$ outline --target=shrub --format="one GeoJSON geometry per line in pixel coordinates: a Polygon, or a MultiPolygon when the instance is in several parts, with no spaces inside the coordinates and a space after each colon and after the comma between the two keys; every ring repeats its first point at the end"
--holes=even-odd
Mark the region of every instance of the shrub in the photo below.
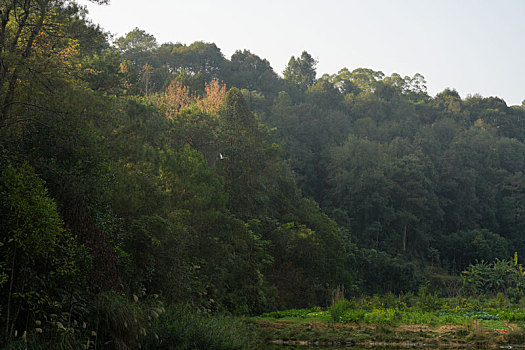
{"type": "Polygon", "coordinates": [[[144,349],[166,350],[173,349],[213,349],[217,350],[236,349],[250,349],[255,347],[253,341],[254,337],[240,322],[225,316],[211,316],[196,312],[187,306],[180,306],[170,308],[156,320],[151,331],[144,340],[144,349]]]}
{"type": "Polygon", "coordinates": [[[517,255],[513,261],[501,260],[497,260],[493,263],[480,262],[474,265],[470,265],[462,274],[463,284],[467,290],[474,294],[491,293],[495,294],[499,292],[506,294],[513,302],[517,303],[523,294],[524,288],[524,279],[521,265],[517,265],[517,255]]]}
{"type": "Polygon", "coordinates": [[[88,328],[91,327],[96,331],[96,342],[101,345],[108,343],[112,344],[114,349],[120,349],[137,348],[143,338],[146,334],[150,327],[149,307],[141,302],[137,302],[138,298],[133,301],[116,293],[110,292],[100,294],[97,299],[95,304],[96,308],[92,312],[96,312],[92,321],[88,323],[88,328]]]}
{"type": "MultiPolygon", "coordinates": [[[[71,312],[72,294],[68,291],[79,287],[85,276],[82,267],[87,261],[87,253],[72,234],[64,228],[64,224],[58,213],[56,202],[49,196],[43,181],[28,164],[14,165],[4,158],[4,154],[0,152],[0,311],[2,315],[0,322],[0,332],[4,332],[0,337],[5,337],[5,341],[13,340],[15,331],[25,333],[27,337],[32,337],[31,330],[28,326],[37,317],[46,317],[53,314],[61,316],[71,312]]],[[[60,324],[68,324],[64,320],[60,319],[60,324]]]]}
{"type": "Polygon", "coordinates": [[[341,300],[336,302],[335,302],[330,309],[331,320],[336,323],[339,322],[343,322],[342,319],[346,312],[352,308],[353,305],[354,304],[346,300],[341,300]]]}
{"type": "Polygon", "coordinates": [[[354,309],[352,310],[348,310],[340,317],[339,322],[342,323],[358,323],[363,321],[364,317],[367,313],[367,311],[366,310],[358,309],[354,309]]]}
{"type": "Polygon", "coordinates": [[[364,321],[368,323],[385,324],[392,325],[395,321],[400,315],[396,310],[392,309],[375,309],[370,312],[364,315],[364,321]]]}
{"type": "Polygon", "coordinates": [[[422,286],[418,294],[418,301],[417,303],[419,308],[424,311],[434,311],[438,310],[443,307],[443,302],[441,298],[437,295],[432,293],[428,293],[427,288],[422,286]]]}

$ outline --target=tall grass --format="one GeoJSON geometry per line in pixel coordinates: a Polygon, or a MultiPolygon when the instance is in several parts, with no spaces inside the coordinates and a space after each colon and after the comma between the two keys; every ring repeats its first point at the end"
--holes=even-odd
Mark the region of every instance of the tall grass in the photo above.
{"type": "Polygon", "coordinates": [[[230,349],[232,350],[241,349],[251,349],[255,348],[255,336],[243,326],[241,322],[232,318],[225,316],[211,316],[206,314],[198,313],[186,306],[170,307],[161,315],[158,318],[152,326],[151,331],[144,340],[143,349],[167,350],[172,349],[182,349],[180,350],[199,349],[222,350],[230,349]]]}
{"type": "Polygon", "coordinates": [[[331,304],[330,313],[332,322],[336,323],[341,321],[342,316],[352,307],[349,302],[345,300],[344,289],[342,286],[338,286],[332,291],[331,296],[331,304]]]}

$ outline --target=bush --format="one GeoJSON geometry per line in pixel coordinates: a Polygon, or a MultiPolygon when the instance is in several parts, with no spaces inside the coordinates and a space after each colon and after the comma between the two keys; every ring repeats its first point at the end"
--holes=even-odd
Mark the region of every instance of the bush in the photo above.
{"type": "Polygon", "coordinates": [[[212,349],[216,350],[227,349],[250,349],[255,347],[253,342],[254,337],[240,322],[225,316],[211,316],[195,312],[187,306],[179,306],[170,308],[158,318],[153,325],[152,330],[145,339],[144,344],[144,349],[166,350],[171,349],[212,349]]]}
{"type": "Polygon", "coordinates": [[[463,279],[463,284],[468,291],[474,294],[490,293],[495,294],[499,292],[503,293],[509,297],[513,303],[517,303],[524,293],[524,279],[521,265],[517,265],[517,254],[514,261],[501,260],[497,260],[493,263],[480,262],[474,265],[470,265],[467,270],[463,271],[462,275],[463,279]]]}
{"type": "Polygon", "coordinates": [[[341,300],[336,302],[335,302],[330,309],[331,320],[336,323],[339,322],[343,322],[342,318],[346,312],[352,308],[353,304],[353,303],[346,300],[341,300]]]}
{"type": "Polygon", "coordinates": [[[421,310],[426,311],[434,311],[438,310],[443,307],[443,302],[441,298],[437,295],[432,293],[428,293],[427,288],[422,286],[418,294],[418,306],[421,310]]]}
{"type": "Polygon", "coordinates": [[[368,323],[383,324],[387,324],[392,325],[395,321],[400,315],[396,310],[390,309],[375,309],[370,312],[364,315],[364,321],[368,323]]]}
{"type": "Polygon", "coordinates": [[[87,322],[87,327],[96,330],[96,340],[99,345],[106,344],[112,344],[112,348],[119,349],[137,348],[141,341],[147,333],[147,331],[150,327],[150,311],[150,307],[142,302],[133,301],[118,294],[113,292],[109,292],[100,294],[95,303],[96,308],[93,311],[91,322],[87,322]]]}
{"type": "Polygon", "coordinates": [[[363,321],[364,317],[367,313],[367,311],[360,309],[356,309],[352,310],[349,310],[344,313],[340,318],[339,322],[344,323],[358,323],[363,321]]]}
{"type": "Polygon", "coordinates": [[[15,332],[25,334],[27,338],[38,337],[28,325],[36,321],[44,322],[43,317],[58,315],[53,322],[67,325],[72,318],[67,316],[71,311],[73,294],[69,291],[80,287],[85,280],[84,266],[87,262],[87,253],[72,234],[64,228],[64,224],[58,213],[56,202],[50,197],[43,181],[28,164],[16,165],[3,158],[4,154],[0,152],[0,311],[3,315],[0,319],[0,332],[6,332],[0,335],[0,343],[16,339],[15,332]]]}

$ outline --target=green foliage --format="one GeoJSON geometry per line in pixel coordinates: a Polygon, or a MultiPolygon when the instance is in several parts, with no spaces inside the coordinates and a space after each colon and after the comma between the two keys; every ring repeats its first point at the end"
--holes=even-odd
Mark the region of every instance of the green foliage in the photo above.
{"type": "Polygon", "coordinates": [[[268,188],[266,183],[268,179],[263,177],[266,154],[265,150],[267,142],[267,131],[259,123],[255,116],[248,108],[240,90],[233,89],[228,92],[219,113],[222,122],[220,147],[223,158],[218,165],[219,174],[224,177],[226,189],[230,195],[229,207],[234,212],[246,216],[260,213],[262,205],[258,202],[264,199],[267,194],[263,192],[268,188]],[[256,195],[258,201],[254,201],[250,195],[256,195]]]}
{"type": "Polygon", "coordinates": [[[363,322],[367,313],[367,311],[366,310],[358,309],[350,309],[345,312],[339,317],[338,322],[345,323],[356,323],[363,322]]]}
{"type": "Polygon", "coordinates": [[[315,81],[316,72],[315,67],[317,62],[307,51],[303,51],[300,57],[296,58],[293,55],[283,73],[285,79],[297,84],[304,89],[310,87],[315,81]]]}
{"type": "Polygon", "coordinates": [[[231,57],[230,63],[231,74],[228,80],[231,86],[234,86],[240,89],[245,89],[251,91],[262,91],[264,96],[276,94],[280,91],[283,86],[283,82],[282,81],[273,70],[269,63],[266,59],[262,59],[248,50],[237,50],[231,57]]]}
{"type": "Polygon", "coordinates": [[[382,293],[391,292],[395,293],[406,292],[414,290],[418,282],[418,278],[414,264],[401,258],[397,257],[393,258],[384,252],[373,249],[360,249],[357,253],[357,262],[355,266],[358,276],[362,279],[359,287],[371,294],[376,293],[382,293]]]}
{"type": "Polygon", "coordinates": [[[112,348],[118,349],[135,348],[139,347],[147,333],[146,329],[150,329],[151,324],[150,319],[156,314],[161,314],[164,310],[161,305],[149,306],[138,302],[138,297],[134,296],[137,301],[132,301],[124,297],[114,293],[105,293],[98,296],[90,316],[90,322],[86,322],[87,326],[95,336],[94,340],[98,346],[108,343],[112,343],[112,348]]]}
{"type": "Polygon", "coordinates": [[[286,321],[295,322],[311,322],[315,319],[338,323],[361,323],[396,326],[403,325],[430,325],[434,327],[442,325],[456,325],[469,327],[474,321],[479,322],[487,329],[502,328],[504,322],[521,322],[525,316],[522,310],[518,308],[493,309],[488,306],[497,300],[490,299],[480,304],[477,300],[461,300],[438,298],[432,303],[432,309],[425,305],[409,307],[405,304],[398,303],[395,307],[389,307],[391,296],[376,296],[354,301],[339,301],[326,311],[312,312],[308,309],[278,311],[262,314],[259,318],[286,318],[286,321]],[[439,309],[434,305],[440,305],[439,309]]]}
{"type": "Polygon", "coordinates": [[[383,324],[393,324],[396,319],[398,318],[398,314],[396,310],[390,309],[375,309],[370,312],[366,313],[363,318],[364,321],[368,323],[383,324]]]}
{"type": "Polygon", "coordinates": [[[133,222],[130,228],[129,235],[126,239],[124,248],[130,258],[129,267],[133,274],[130,278],[129,285],[134,291],[145,287],[151,293],[164,293],[167,300],[177,300],[188,293],[179,287],[187,285],[191,270],[189,264],[184,261],[184,248],[187,243],[183,241],[179,231],[185,229],[159,216],[142,216],[133,222]]]}
{"type": "Polygon", "coordinates": [[[506,309],[502,310],[499,310],[497,314],[500,319],[503,320],[511,322],[520,321],[525,321],[525,311],[522,309],[506,309]]]}
{"type": "Polygon", "coordinates": [[[460,231],[443,237],[439,244],[442,259],[450,261],[454,264],[455,268],[463,270],[473,261],[485,261],[489,262],[507,257],[511,253],[508,240],[500,236],[485,229],[480,230],[460,231]]]}
{"type": "Polygon", "coordinates": [[[58,214],[55,201],[50,198],[41,180],[28,164],[15,165],[3,158],[2,162],[3,168],[0,174],[0,217],[2,218],[0,226],[0,250],[1,254],[0,267],[2,324],[7,334],[11,335],[15,329],[21,329],[26,319],[33,319],[36,314],[50,312],[64,312],[68,309],[65,301],[67,290],[75,287],[85,273],[81,268],[85,268],[85,252],[72,234],[64,229],[63,221],[58,214]]]}
{"type": "Polygon", "coordinates": [[[262,315],[259,317],[268,318],[278,318],[276,319],[289,317],[300,318],[304,318],[306,317],[313,312],[313,309],[305,308],[303,309],[292,309],[281,311],[277,311],[260,314],[262,315]]]}
{"type": "Polygon", "coordinates": [[[491,293],[495,294],[499,292],[506,293],[515,303],[523,296],[524,286],[524,276],[520,265],[511,261],[503,260],[497,260],[492,263],[481,262],[474,265],[470,265],[469,268],[462,273],[463,282],[465,287],[474,294],[491,293]]]}
{"type": "Polygon", "coordinates": [[[421,287],[418,293],[418,299],[417,304],[419,308],[425,311],[435,311],[441,309],[443,305],[442,301],[440,297],[434,293],[429,293],[426,287],[421,287]]]}
{"type": "Polygon", "coordinates": [[[253,348],[255,337],[237,320],[224,316],[213,316],[197,313],[187,306],[175,306],[167,309],[159,318],[155,320],[143,344],[143,349],[246,349],[253,348]]]}
{"type": "Polygon", "coordinates": [[[344,315],[346,315],[347,311],[351,309],[352,307],[352,303],[346,300],[339,300],[334,303],[330,308],[330,314],[332,322],[336,323],[343,322],[342,319],[344,315]]]}
{"type": "Polygon", "coordinates": [[[0,150],[0,323],[4,339],[18,346],[13,332],[25,330],[28,345],[69,348],[88,343],[111,348],[161,347],[248,348],[231,319],[207,317],[211,313],[255,314],[274,309],[326,305],[334,286],[344,286],[349,295],[386,294],[351,302],[335,300],[330,311],[306,309],[269,313],[264,317],[331,318],[333,322],[461,324],[474,320],[521,319],[518,311],[499,314],[478,312],[489,302],[499,309],[519,301],[524,292],[522,265],[502,260],[513,246],[520,256],[525,250],[525,204],[524,109],[508,107],[501,98],[473,96],[463,99],[450,88],[430,98],[423,75],[403,76],[364,68],[344,69],[316,80],[316,60],[306,52],[291,58],[281,79],[266,60],[246,50],[236,51],[228,61],[214,43],[159,44],[151,34],[137,28],[110,44],[102,30],[88,21],[81,8],[71,1],[3,2],[0,42],[0,150]],[[168,112],[165,90],[175,77],[184,86],[174,98],[193,96],[180,107],[168,112]],[[214,110],[201,105],[212,81],[223,80],[231,91],[216,91],[214,110]],[[496,300],[437,298],[440,288],[449,295],[499,293],[496,300]],[[156,295],[170,306],[182,302],[192,306],[171,309],[162,316],[157,302],[143,303],[156,295]],[[461,291],[453,274],[465,269],[461,291]],[[123,295],[140,295],[140,304],[123,295]],[[429,289],[419,288],[421,281],[429,281],[429,289]],[[150,326],[149,316],[160,319],[150,326]]]}

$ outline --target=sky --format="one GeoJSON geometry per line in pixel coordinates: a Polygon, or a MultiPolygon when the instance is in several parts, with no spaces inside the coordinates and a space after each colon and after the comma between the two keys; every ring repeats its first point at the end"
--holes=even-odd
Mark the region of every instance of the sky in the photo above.
{"type": "Polygon", "coordinates": [[[190,44],[195,41],[214,42],[228,59],[237,50],[246,49],[269,61],[275,71],[281,75],[291,56],[299,56],[304,49],[318,60],[317,75],[333,74],[346,67],[350,70],[361,67],[379,70],[387,75],[397,73],[403,76],[419,73],[426,78],[429,95],[433,95],[447,88],[455,88],[463,98],[475,94],[502,97],[509,105],[520,105],[525,98],[525,0],[258,0],[110,0],[110,5],[96,5],[84,0],[77,1],[87,6],[90,19],[117,37],[124,35],[136,27],[154,35],[159,43],[168,42],[190,44]]]}

